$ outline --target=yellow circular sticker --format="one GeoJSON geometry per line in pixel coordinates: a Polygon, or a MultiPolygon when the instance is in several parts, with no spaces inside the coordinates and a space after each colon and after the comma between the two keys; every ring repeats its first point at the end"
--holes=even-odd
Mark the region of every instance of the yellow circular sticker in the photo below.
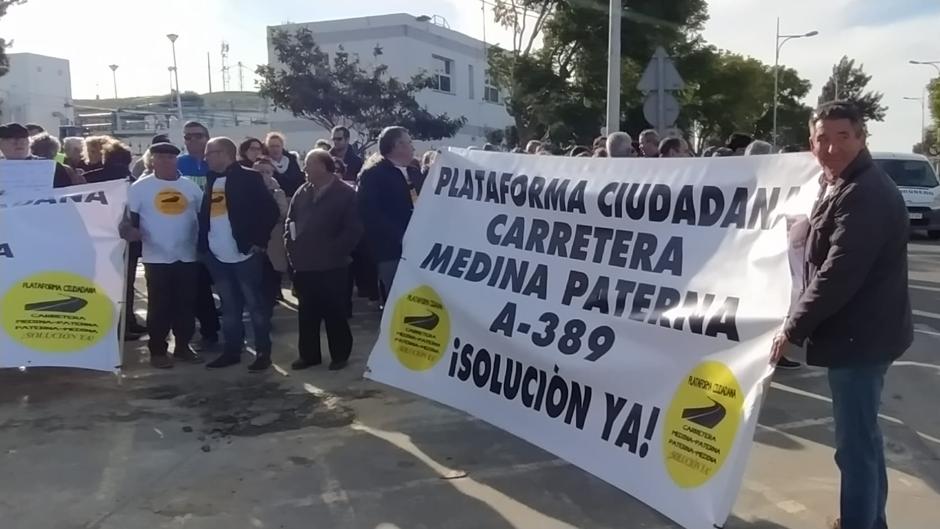
{"type": "Polygon", "coordinates": [[[106,336],[113,326],[113,303],[97,286],[84,277],[66,272],[43,272],[23,279],[7,291],[0,302],[0,319],[5,332],[14,340],[28,348],[47,353],[72,353],[94,345],[106,336]]]}
{"type": "Polygon", "coordinates": [[[744,395],[732,371],[722,363],[707,360],[695,367],[680,384],[673,398],[665,418],[663,433],[663,453],[668,473],[679,487],[690,488],[701,486],[717,474],[732,448],[740,423],[743,410],[744,395]]]}
{"type": "Polygon", "coordinates": [[[188,200],[182,193],[175,189],[171,188],[165,188],[157,193],[154,200],[154,206],[156,210],[165,215],[175,216],[184,213],[189,205],[188,200]]]}
{"type": "Polygon", "coordinates": [[[412,371],[425,371],[435,366],[442,358],[450,336],[450,325],[449,316],[440,297],[430,286],[424,285],[413,290],[400,298],[395,304],[390,331],[390,346],[401,364],[412,371]]]}
{"type": "Polygon", "coordinates": [[[215,217],[227,214],[227,205],[225,191],[220,189],[221,190],[213,190],[211,197],[210,216],[215,217]]]}

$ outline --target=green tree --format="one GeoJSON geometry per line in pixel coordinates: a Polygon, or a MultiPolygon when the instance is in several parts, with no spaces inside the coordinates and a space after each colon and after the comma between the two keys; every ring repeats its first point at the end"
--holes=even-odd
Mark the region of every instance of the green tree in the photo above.
{"type": "Polygon", "coordinates": [[[322,51],[316,43],[312,32],[304,28],[293,34],[283,31],[272,32],[271,41],[281,66],[260,65],[255,72],[260,77],[259,94],[270,101],[278,108],[288,110],[296,116],[308,119],[326,129],[343,124],[359,135],[361,153],[377,142],[379,133],[387,126],[397,125],[407,128],[416,140],[433,140],[452,136],[467,122],[465,117],[452,118],[447,114],[434,115],[417,102],[414,96],[423,89],[430,87],[431,79],[422,73],[405,82],[387,75],[387,65],[378,65],[371,72],[361,68],[358,57],[352,57],[340,48],[332,62],[328,54],[322,51]]]}
{"type": "MultiPolygon", "coordinates": [[[[772,140],[773,106],[773,67],[765,64],[756,59],[716,49],[712,46],[701,46],[679,57],[676,65],[687,78],[687,86],[681,97],[683,105],[682,117],[677,125],[684,130],[694,130],[698,139],[697,151],[708,145],[722,145],[733,132],[742,132],[767,141],[772,140]]],[[[811,110],[800,102],[810,90],[810,83],[800,78],[795,70],[781,68],[779,78],[778,145],[797,144],[805,146],[808,136],[806,125],[811,110]]]]}
{"type": "Polygon", "coordinates": [[[838,99],[852,102],[859,108],[867,121],[883,121],[888,110],[886,106],[881,105],[883,93],[865,90],[872,77],[864,72],[862,63],[856,66],[854,59],[843,56],[839,62],[833,66],[830,78],[823,87],[817,103],[821,104],[838,99]],[[836,86],[838,86],[838,94],[836,94],[836,86]]]}
{"type": "Polygon", "coordinates": [[[928,127],[926,130],[926,148],[923,140],[915,144],[912,149],[912,152],[916,154],[921,154],[930,157],[940,156],[940,141],[938,141],[937,128],[935,127],[928,127]]]}
{"type": "MultiPolygon", "coordinates": [[[[939,77],[932,80],[928,86],[927,91],[927,105],[933,117],[933,128],[940,129],[940,77],[939,77]]],[[[935,141],[934,143],[940,143],[940,141],[935,141]]]]}
{"type": "MultiPolygon", "coordinates": [[[[9,70],[9,60],[6,54],[6,48],[13,42],[9,42],[2,38],[0,38],[0,76],[5,75],[9,70]]],[[[27,0],[0,0],[0,18],[6,15],[9,8],[15,5],[23,4],[27,0]]]]}

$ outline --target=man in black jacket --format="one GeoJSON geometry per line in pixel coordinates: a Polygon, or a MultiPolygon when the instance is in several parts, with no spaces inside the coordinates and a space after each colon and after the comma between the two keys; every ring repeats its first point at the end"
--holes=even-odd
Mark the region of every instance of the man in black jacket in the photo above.
{"type": "Polygon", "coordinates": [[[262,278],[265,249],[279,215],[278,206],[267,189],[260,174],[237,163],[237,147],[228,137],[213,138],[207,145],[205,155],[209,169],[206,190],[199,216],[199,253],[209,270],[222,303],[224,349],[222,355],[206,366],[212,368],[220,368],[239,363],[244,342],[245,331],[242,319],[243,310],[247,307],[252,321],[257,359],[249,368],[250,371],[263,371],[271,365],[271,325],[272,307],[264,301],[262,293],[262,278]]]}
{"type": "Polygon", "coordinates": [[[421,182],[420,171],[409,165],[414,158],[414,148],[408,131],[402,127],[388,127],[380,133],[379,146],[381,157],[369,161],[361,173],[358,194],[358,205],[368,241],[378,265],[379,278],[383,288],[383,300],[387,300],[402,252],[402,241],[411,217],[421,182]]]}
{"type": "Polygon", "coordinates": [[[346,169],[342,179],[355,183],[364,163],[361,158],[355,154],[355,151],[349,143],[350,135],[348,128],[341,126],[337,126],[332,129],[332,143],[331,154],[343,161],[346,169]]]}
{"type": "Polygon", "coordinates": [[[811,118],[810,126],[812,150],[824,171],[822,190],[813,209],[805,249],[804,288],[800,299],[795,303],[782,333],[775,339],[772,354],[776,361],[793,345],[806,345],[808,364],[827,367],[835,421],[836,461],[841,473],[841,518],[835,529],[886,529],[887,483],[883,442],[877,418],[885,373],[892,362],[902,355],[913,342],[912,316],[908,288],[907,247],[909,221],[905,204],[894,182],[874,164],[867,149],[865,125],[858,109],[849,103],[838,101],[822,105],[811,118]]]}

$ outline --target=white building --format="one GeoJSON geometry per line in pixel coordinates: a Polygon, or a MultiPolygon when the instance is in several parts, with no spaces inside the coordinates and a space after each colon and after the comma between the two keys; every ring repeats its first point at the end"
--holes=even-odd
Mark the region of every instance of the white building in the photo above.
{"type": "MultiPolygon", "coordinates": [[[[388,76],[408,81],[413,75],[423,72],[434,77],[436,88],[423,90],[415,99],[433,114],[447,113],[450,117],[467,117],[466,125],[454,137],[418,144],[419,149],[446,146],[464,147],[484,144],[487,130],[502,129],[514,122],[504,107],[500,90],[489,84],[486,77],[487,65],[484,43],[436,23],[428,17],[417,17],[406,14],[387,15],[269,27],[268,63],[277,66],[276,53],[270,42],[270,35],[277,30],[285,30],[292,33],[301,28],[310,29],[319,47],[333,58],[340,46],[349,54],[358,56],[361,65],[366,71],[379,64],[388,65],[388,76]]],[[[271,128],[285,132],[289,137],[289,145],[293,148],[305,150],[320,138],[329,138],[329,133],[308,120],[295,118],[288,112],[282,110],[269,115],[271,128]]]]}
{"type": "Polygon", "coordinates": [[[0,78],[0,122],[36,123],[42,126],[51,134],[59,135],[60,126],[72,124],[73,115],[70,68],[67,60],[30,53],[14,53],[8,55],[10,67],[8,73],[0,78]]]}

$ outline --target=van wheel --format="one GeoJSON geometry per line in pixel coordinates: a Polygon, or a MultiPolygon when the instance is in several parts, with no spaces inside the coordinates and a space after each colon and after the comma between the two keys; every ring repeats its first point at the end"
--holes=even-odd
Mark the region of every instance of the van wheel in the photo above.
{"type": "Polygon", "coordinates": [[[927,233],[928,237],[935,240],[940,238],[940,230],[929,230],[927,233]]]}

